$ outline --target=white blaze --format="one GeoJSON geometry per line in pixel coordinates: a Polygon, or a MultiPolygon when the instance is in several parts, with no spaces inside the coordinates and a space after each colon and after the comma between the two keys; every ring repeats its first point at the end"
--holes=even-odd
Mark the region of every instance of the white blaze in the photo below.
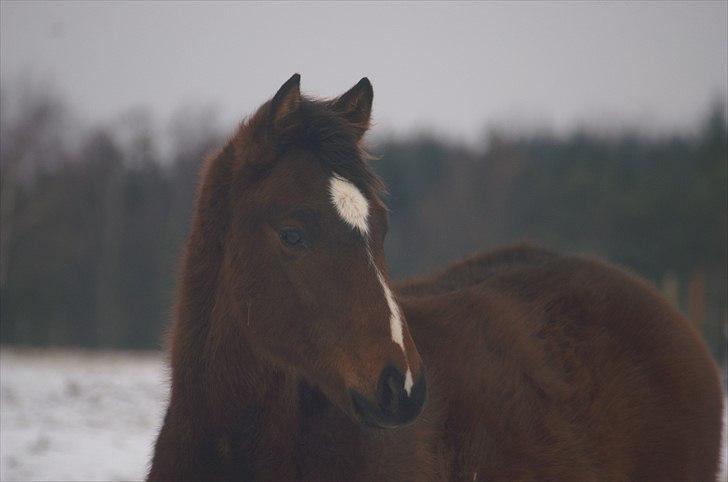
{"type": "Polygon", "coordinates": [[[331,177],[329,189],[332,202],[341,218],[353,228],[358,230],[365,238],[369,260],[375,271],[383,291],[390,313],[390,321],[391,339],[402,349],[407,365],[404,386],[405,391],[410,395],[413,384],[412,376],[407,359],[404,343],[401,311],[385,279],[375,263],[368,246],[368,240],[369,228],[368,224],[369,206],[368,200],[354,184],[337,175],[331,177]]]}
{"type": "MultiPolygon", "coordinates": [[[[403,337],[403,328],[401,318],[401,313],[399,307],[395,301],[392,293],[379,269],[375,266],[376,274],[384,292],[387,303],[390,310],[390,324],[392,340],[398,345],[399,345],[403,352],[405,351],[403,337]]],[[[370,259],[373,265],[374,264],[372,259],[370,254],[370,259]]]]}

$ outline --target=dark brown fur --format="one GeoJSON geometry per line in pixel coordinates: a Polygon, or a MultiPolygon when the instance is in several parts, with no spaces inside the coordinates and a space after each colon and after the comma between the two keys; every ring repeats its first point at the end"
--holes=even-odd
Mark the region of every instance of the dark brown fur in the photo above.
{"type": "Polygon", "coordinates": [[[428,397],[423,413],[411,424],[385,430],[363,426],[352,411],[347,389],[353,387],[369,396],[386,363],[402,368],[405,361],[388,335],[386,304],[361,253],[361,244],[330,212],[323,182],[334,172],[356,184],[371,201],[371,247],[376,264],[384,270],[382,243],[386,230],[386,212],[378,196],[381,186],[364,161],[358,142],[368,125],[372,88],[364,80],[335,102],[316,102],[299,96],[296,75],[244,125],[224,150],[205,164],[192,228],[186,249],[171,340],[172,389],[168,410],[155,449],[149,480],[666,480],[705,481],[715,479],[720,439],[722,397],[716,369],[697,331],[647,283],[624,271],[593,260],[562,256],[522,245],[476,256],[431,278],[404,282],[397,288],[398,300],[406,317],[405,344],[414,375],[427,377],[428,397]],[[303,254],[282,249],[275,230],[279,222],[308,224],[307,216],[318,216],[316,247],[303,254]],[[307,213],[290,214],[289,206],[308,206],[307,213]]]}

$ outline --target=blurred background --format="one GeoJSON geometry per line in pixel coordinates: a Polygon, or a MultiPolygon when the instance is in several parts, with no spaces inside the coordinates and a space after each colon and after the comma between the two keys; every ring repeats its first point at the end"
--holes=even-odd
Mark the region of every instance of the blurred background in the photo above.
{"type": "Polygon", "coordinates": [[[594,255],[628,267],[652,281],[701,330],[718,363],[725,364],[728,323],[728,145],[726,119],[728,84],[728,2],[432,3],[163,3],[0,2],[0,325],[2,392],[0,478],[141,479],[166,398],[166,377],[159,352],[170,307],[181,246],[187,233],[198,171],[205,154],[223,145],[242,119],[272,95],[293,72],[301,72],[303,92],[324,97],[338,96],[366,75],[375,85],[374,126],[368,136],[369,150],[380,158],[373,165],[389,186],[390,232],[386,247],[391,275],[401,278],[432,271],[474,252],[522,240],[566,252],[594,255]]]}

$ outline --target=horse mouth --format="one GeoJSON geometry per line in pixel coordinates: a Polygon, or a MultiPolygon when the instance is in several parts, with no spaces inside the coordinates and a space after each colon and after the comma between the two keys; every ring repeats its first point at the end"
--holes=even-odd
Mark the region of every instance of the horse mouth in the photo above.
{"type": "Polygon", "coordinates": [[[396,428],[398,424],[388,424],[379,418],[374,416],[372,411],[370,408],[370,402],[358,392],[352,391],[351,398],[352,396],[352,403],[354,408],[355,416],[362,425],[372,428],[379,429],[385,429],[396,428]]]}

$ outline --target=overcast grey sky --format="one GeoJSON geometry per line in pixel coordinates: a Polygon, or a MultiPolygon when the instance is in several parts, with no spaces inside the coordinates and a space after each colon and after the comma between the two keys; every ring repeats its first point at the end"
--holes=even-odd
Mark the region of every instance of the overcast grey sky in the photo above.
{"type": "Polygon", "coordinates": [[[372,80],[375,91],[375,119],[378,131],[429,128],[470,140],[478,139],[486,123],[549,124],[562,131],[581,123],[640,124],[659,130],[681,128],[695,124],[716,95],[726,96],[728,72],[728,2],[575,3],[296,3],[274,4],[238,3],[123,3],[1,2],[0,77],[7,86],[23,75],[50,80],[78,113],[87,120],[108,119],[132,106],[147,105],[163,120],[182,104],[211,102],[218,107],[223,121],[233,123],[268,98],[293,72],[301,72],[303,91],[325,97],[339,94],[366,75],[372,80]]]}

